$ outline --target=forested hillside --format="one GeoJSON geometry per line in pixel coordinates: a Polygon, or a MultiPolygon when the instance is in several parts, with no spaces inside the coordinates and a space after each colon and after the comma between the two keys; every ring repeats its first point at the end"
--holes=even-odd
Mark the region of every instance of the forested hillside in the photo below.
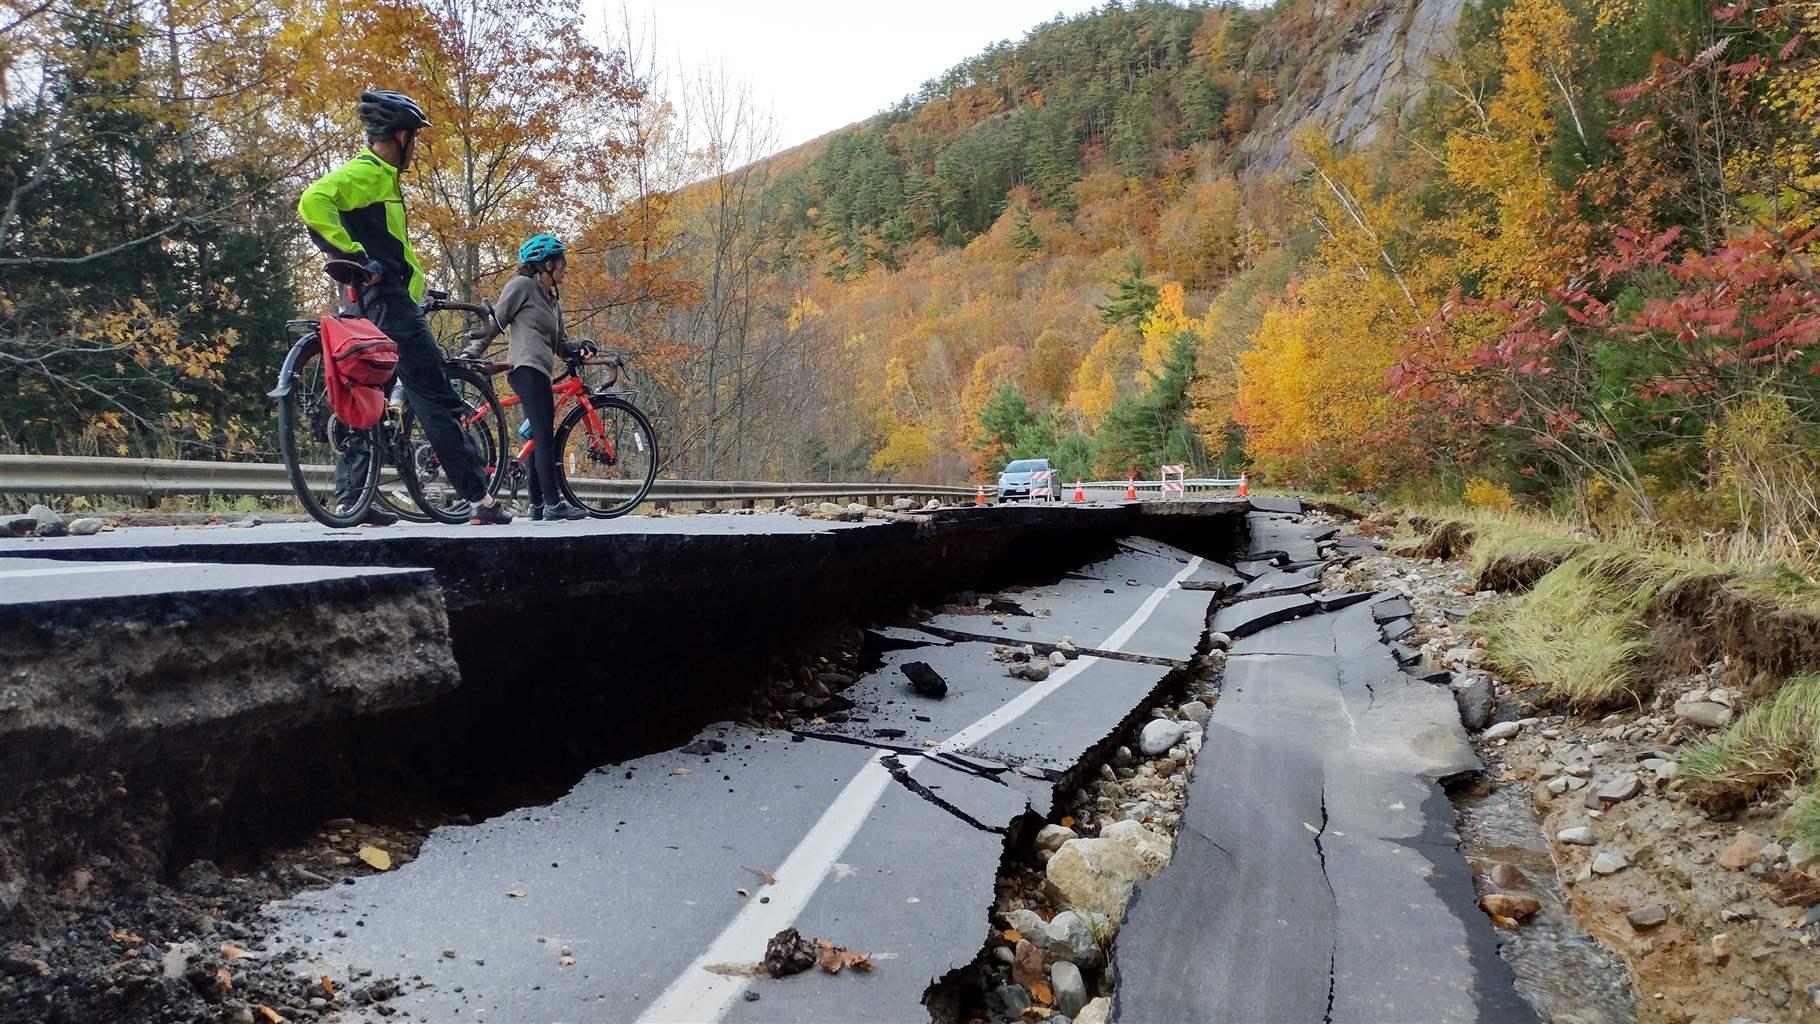
{"type": "Polygon", "coordinates": [[[944,73],[881,115],[779,156],[750,96],[713,75],[660,79],[640,44],[589,37],[576,5],[515,0],[265,0],[226,11],[208,3],[59,0],[8,4],[0,149],[0,419],[8,448],[261,457],[270,425],[262,393],[282,348],[281,321],[324,297],[289,208],[299,184],[355,146],[347,102],[371,83],[421,94],[437,122],[426,163],[409,176],[415,226],[438,282],[468,294],[496,289],[519,237],[548,226],[575,244],[568,304],[580,327],[633,351],[675,475],[955,478],[984,475],[1011,455],[1050,455],[1071,475],[1151,474],[1161,461],[1239,468],[1282,484],[1576,504],[1583,512],[1793,532],[1820,509],[1813,347],[1820,334],[1814,274],[1820,31],[1815,3],[1631,0],[1286,0],[1270,8],[1136,1],[1041,25],[944,73]],[[500,31],[538,46],[491,47],[500,31]]]}

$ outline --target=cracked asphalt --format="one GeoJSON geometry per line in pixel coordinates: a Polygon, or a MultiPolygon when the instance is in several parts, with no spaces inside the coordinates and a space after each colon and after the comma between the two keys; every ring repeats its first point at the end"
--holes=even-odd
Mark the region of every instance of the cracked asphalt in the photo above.
{"type": "MultiPolygon", "coordinates": [[[[1393,595],[1283,595],[1279,573],[1259,577],[1216,615],[1215,626],[1237,637],[1191,784],[1174,858],[1160,876],[1137,887],[1115,950],[1119,983],[1114,1016],[1121,1021],[1519,1022],[1536,1020],[1496,951],[1496,934],[1476,903],[1441,780],[1480,768],[1448,690],[1405,673],[1384,635],[1393,595]]],[[[1317,544],[1287,520],[1253,514],[1252,557],[1274,550],[1292,562],[1317,544]]]]}
{"type": "Polygon", "coordinates": [[[1348,541],[1278,510],[1251,513],[1251,548],[1229,568],[1152,541],[1133,541],[1052,583],[996,594],[987,610],[951,609],[920,625],[877,630],[894,645],[879,667],[840,694],[855,706],[796,734],[710,725],[693,745],[598,768],[556,802],[433,833],[408,865],[273,906],[279,942],[303,954],[302,970],[341,978],[367,971],[406,980],[389,1013],[436,1021],[928,1021],[928,988],[980,953],[1007,834],[1023,816],[1049,817],[1059,780],[1082,767],[1194,657],[1209,623],[1235,638],[1169,867],[1137,888],[1114,950],[1118,1021],[1532,1021],[1474,898],[1442,780],[1479,768],[1448,691],[1406,673],[1385,633],[1399,621],[1393,595],[1319,592],[1319,560],[1348,541]],[[786,926],[874,956],[876,971],[752,978],[768,939],[786,926]],[[1013,679],[990,656],[993,643],[1055,648],[1067,637],[1081,654],[1036,684],[1013,679]],[[941,700],[913,694],[901,667],[912,660],[930,664],[949,684],[941,700]],[[1212,608],[1220,588],[1243,584],[1225,607],[1212,608]]]}
{"type": "Polygon", "coordinates": [[[896,645],[879,668],[842,692],[854,709],[798,735],[710,725],[696,754],[672,750],[597,769],[553,805],[523,809],[474,826],[439,828],[405,867],[274,906],[281,942],[305,953],[305,970],[345,978],[357,967],[408,980],[395,1011],[430,1020],[927,1021],[924,993],[933,982],[971,962],[981,949],[1006,832],[1022,815],[1048,815],[1058,779],[1142,708],[1202,641],[1215,591],[1184,586],[1231,573],[1167,545],[1137,540],[1054,583],[999,595],[1026,614],[989,612],[937,616],[959,640],[902,626],[885,632],[896,645]],[[755,979],[728,967],[761,960],[767,939],[784,927],[875,955],[876,971],[755,979]],[[1066,636],[1083,651],[1036,684],[1012,678],[991,655],[992,642],[1058,644],[1066,636]],[[914,694],[900,665],[927,662],[949,681],[939,701],[914,694]]]}

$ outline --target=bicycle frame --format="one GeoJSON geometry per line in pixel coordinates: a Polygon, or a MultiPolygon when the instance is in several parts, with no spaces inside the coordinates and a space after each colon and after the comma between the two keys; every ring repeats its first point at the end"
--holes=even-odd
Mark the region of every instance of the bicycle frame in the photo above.
{"type": "MultiPolygon", "coordinates": [[[[553,425],[561,420],[561,415],[570,403],[580,402],[584,411],[584,419],[589,437],[601,443],[608,458],[617,458],[617,453],[613,451],[611,439],[607,438],[603,424],[591,403],[586,401],[588,393],[584,381],[572,374],[566,374],[551,386],[554,399],[553,425]]],[[[488,403],[463,420],[463,429],[491,414],[493,406],[488,403]]],[[[526,463],[536,443],[534,438],[525,441],[513,458],[522,464],[526,463]]],[[[522,398],[515,394],[498,400],[499,409],[504,410],[522,404],[522,398]]]]}

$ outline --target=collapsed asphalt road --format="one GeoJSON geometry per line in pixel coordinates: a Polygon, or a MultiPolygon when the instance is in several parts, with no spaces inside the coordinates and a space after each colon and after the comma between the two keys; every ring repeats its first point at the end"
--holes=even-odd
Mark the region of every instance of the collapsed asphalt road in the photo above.
{"type": "MultiPolygon", "coordinates": [[[[1074,563],[1022,533],[896,532],[890,562],[851,542],[861,531],[804,532],[798,553],[850,575],[940,547],[949,576],[960,563],[995,567],[998,579],[1049,578],[1053,583],[967,598],[904,626],[873,630],[884,660],[792,731],[716,722],[685,745],[596,767],[556,801],[433,832],[407,864],[279,901],[249,930],[255,951],[326,993],[279,1006],[285,1019],[907,1021],[953,1018],[952,1001],[930,1001],[944,983],[979,973],[1003,867],[1064,804],[1206,647],[1210,626],[1238,636],[1189,788],[1172,864],[1138,888],[1114,949],[1118,1020],[1527,1020],[1473,896],[1438,779],[1476,768],[1448,692],[1403,673],[1396,660],[1397,598],[1321,591],[1323,564],[1360,544],[1283,511],[1246,515],[1250,541],[1223,564],[1129,534],[1074,563]],[[755,978],[770,939],[788,927],[871,956],[874,971],[755,978]],[[1061,659],[1038,681],[1011,678],[993,645],[1024,645],[1061,659]],[[940,700],[913,692],[904,664],[925,663],[948,687],[940,700]]],[[[331,549],[307,536],[231,543],[238,562],[280,561],[287,545],[369,566],[409,558],[435,572],[380,577],[433,597],[423,636],[433,637],[445,597],[451,624],[472,630],[487,606],[465,537],[402,534],[331,549]]],[[[614,730],[614,700],[561,690],[522,695],[569,735],[614,730]]],[[[550,774],[536,745],[518,741],[475,762],[491,772],[550,774]]],[[[158,935],[167,986],[192,984],[183,967],[212,943],[158,935]]],[[[615,674],[641,704],[673,687],[660,661],[615,674]]],[[[1079,517],[1115,530],[1120,509],[1012,513],[1056,530],[1079,517]]],[[[604,581],[571,550],[553,578],[577,594],[604,581]]],[[[402,764],[456,765],[476,733],[445,734],[445,757],[402,764]]],[[[793,591],[747,631],[815,607],[793,591]]],[[[451,719],[446,699],[417,726],[484,721],[473,706],[451,719]]],[[[353,775],[369,788],[410,783],[360,761],[353,775]]],[[[481,654],[455,632],[466,688],[481,654]]],[[[585,558],[624,561],[625,546],[587,548],[585,558]]],[[[107,580],[114,572],[48,574],[17,564],[12,572],[107,580]]],[[[888,602],[886,586],[837,594],[888,602]]],[[[778,579],[788,574],[775,548],[790,538],[767,539],[778,579]]],[[[657,529],[648,555],[678,551],[657,529]]],[[[1189,536],[1218,521],[1197,517],[1178,529],[1189,536]]],[[[234,608],[228,598],[197,606],[221,616],[234,608]]],[[[172,535],[187,559],[207,548],[172,535]]],[[[653,585],[622,572],[609,586],[653,585]]],[[[945,582],[922,569],[921,592],[945,582]]]]}
{"type": "Polygon", "coordinates": [[[1439,779],[1477,768],[1449,692],[1403,672],[1384,637],[1379,595],[1317,593],[1326,534],[1285,517],[1253,514],[1253,556],[1243,574],[1154,542],[1136,541],[1050,585],[997,595],[975,614],[955,609],[889,635],[900,648],[843,694],[854,708],[788,735],[717,724],[688,746],[597,770],[555,804],[435,833],[404,870],[305,895],[272,909],[285,941],[313,976],[410,978],[384,1010],[432,1020],[923,1021],[932,987],[975,962],[1007,844],[1050,816],[1057,791],[1073,786],[1199,648],[1210,623],[1238,635],[1170,867],[1138,889],[1116,946],[1117,1020],[1531,1020],[1474,899],[1439,779]],[[770,937],[789,927],[871,955],[875,971],[754,978],[770,937]],[[993,641],[1050,649],[1066,640],[1081,653],[1040,683],[1013,680],[990,655],[993,641]],[[940,701],[914,694],[899,666],[911,660],[932,666],[951,688],[940,701]],[[1238,590],[1226,608],[1213,608],[1220,586],[1238,590]]]}
{"type": "MultiPolygon", "coordinates": [[[[304,896],[274,910],[287,942],[309,954],[309,971],[349,978],[356,968],[425,981],[392,1003],[423,1018],[475,1020],[927,1020],[923,999],[930,984],[975,958],[1009,829],[1024,815],[1044,815],[1059,774],[1116,731],[1200,642],[1213,592],[1182,587],[1204,568],[1200,559],[1155,543],[1137,542],[1055,584],[1006,595],[1029,613],[1037,640],[1061,622],[1086,653],[1034,684],[1009,677],[986,643],[897,635],[920,646],[892,651],[883,667],[842,694],[856,705],[843,722],[826,722],[807,735],[713,726],[694,745],[601,769],[549,807],[523,810],[478,826],[437,831],[405,870],[304,896]],[[771,984],[711,968],[760,960],[769,937],[788,926],[874,955],[879,969],[863,976],[810,974],[771,984]],[[942,700],[914,696],[898,666],[909,659],[931,663],[950,684],[942,700]]],[[[983,615],[938,617],[995,628],[983,615]]]]}

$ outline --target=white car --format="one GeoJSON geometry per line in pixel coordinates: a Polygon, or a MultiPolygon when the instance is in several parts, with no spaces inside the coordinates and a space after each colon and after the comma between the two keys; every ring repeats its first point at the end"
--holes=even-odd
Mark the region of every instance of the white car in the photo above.
{"type": "Polygon", "coordinates": [[[1010,462],[998,477],[997,496],[999,501],[1038,498],[1057,501],[1061,499],[1053,467],[1048,459],[1023,459],[1010,462]],[[1047,495],[1037,493],[1046,488],[1047,495]]]}

